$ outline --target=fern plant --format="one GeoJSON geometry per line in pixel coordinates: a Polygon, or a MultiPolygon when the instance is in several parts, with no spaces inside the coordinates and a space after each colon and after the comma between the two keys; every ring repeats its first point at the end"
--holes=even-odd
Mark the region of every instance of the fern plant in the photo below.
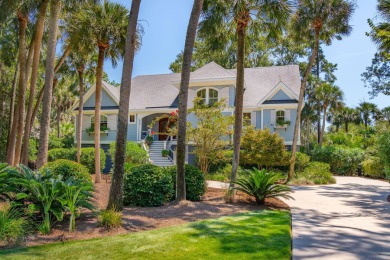
{"type": "Polygon", "coordinates": [[[283,177],[280,173],[268,172],[265,169],[261,170],[254,168],[253,170],[249,170],[243,171],[238,180],[234,182],[237,186],[232,189],[236,190],[241,191],[246,194],[255,197],[257,205],[264,205],[266,198],[271,198],[280,197],[288,199],[292,198],[289,194],[291,191],[290,187],[277,183],[277,181],[283,177]]]}

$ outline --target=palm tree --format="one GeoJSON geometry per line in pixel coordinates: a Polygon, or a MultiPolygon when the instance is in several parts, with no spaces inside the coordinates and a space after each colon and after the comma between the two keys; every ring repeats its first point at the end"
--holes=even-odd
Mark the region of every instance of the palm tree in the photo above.
{"type": "Polygon", "coordinates": [[[40,168],[47,163],[48,141],[49,134],[50,128],[50,115],[52,99],[52,90],[54,78],[54,66],[56,46],[57,41],[58,23],[62,5],[61,0],[50,0],[50,14],[48,26],[48,30],[47,55],[46,63],[45,80],[43,100],[42,107],[42,118],[40,124],[40,134],[38,151],[37,168],[40,168]]]}
{"type": "Polygon", "coordinates": [[[364,124],[364,125],[366,129],[371,122],[372,120],[372,118],[374,118],[379,111],[376,104],[367,102],[361,102],[357,108],[357,109],[360,113],[361,118],[364,124]]]}
{"type": "MultiPolygon", "coordinates": [[[[304,73],[301,83],[297,112],[296,121],[300,123],[303,103],[307,80],[310,74],[318,52],[320,41],[324,41],[329,46],[334,38],[340,40],[344,36],[349,35],[352,30],[352,28],[349,23],[353,12],[355,8],[355,4],[347,0],[298,0],[298,7],[292,19],[292,24],[294,32],[294,37],[297,43],[303,38],[311,40],[313,44],[310,58],[304,73]]],[[[292,179],[294,176],[294,172],[296,155],[299,129],[299,125],[297,122],[294,129],[294,135],[292,147],[292,154],[290,162],[290,169],[288,179],[292,179]]]]}
{"type": "Polygon", "coordinates": [[[122,57],[126,38],[126,30],[128,22],[128,10],[123,6],[119,4],[107,1],[103,1],[103,3],[89,3],[82,7],[75,15],[75,23],[70,26],[74,26],[75,30],[79,30],[80,39],[79,40],[83,42],[93,44],[98,47],[98,59],[96,72],[95,111],[94,133],[95,139],[95,182],[97,183],[101,182],[100,157],[100,114],[102,90],[103,67],[105,58],[110,58],[114,66],[116,66],[118,58],[122,57]]]}
{"type": "Polygon", "coordinates": [[[390,126],[390,106],[387,107],[383,108],[381,111],[382,116],[383,120],[387,121],[390,126]]]}
{"type": "Polygon", "coordinates": [[[23,145],[21,157],[21,163],[27,166],[28,160],[29,141],[31,129],[31,119],[33,111],[33,105],[35,98],[35,92],[38,75],[41,48],[44,29],[44,23],[46,14],[46,10],[48,5],[49,0],[42,0],[40,5],[36,23],[35,36],[34,38],[35,40],[33,47],[34,47],[34,56],[32,60],[32,66],[30,84],[30,89],[29,98],[26,117],[25,128],[23,138],[23,145]]]}
{"type": "Polygon", "coordinates": [[[176,200],[180,201],[186,199],[185,170],[186,139],[187,115],[188,92],[190,77],[192,58],[193,49],[195,41],[198,23],[203,4],[203,0],[194,0],[193,6],[188,26],[183,56],[183,60],[181,74],[181,79],[179,95],[179,104],[178,108],[179,112],[178,119],[178,132],[177,155],[177,165],[176,188],[176,200]]]}
{"type": "Polygon", "coordinates": [[[340,88],[334,85],[327,83],[323,82],[315,91],[315,96],[318,101],[321,105],[322,115],[322,123],[319,142],[319,146],[322,146],[323,139],[325,128],[325,121],[327,117],[328,109],[329,108],[333,110],[337,110],[336,109],[341,107],[343,98],[343,93],[340,88]]]}
{"type": "Polygon", "coordinates": [[[27,65],[26,54],[27,26],[29,17],[29,13],[34,7],[34,1],[5,0],[0,3],[0,9],[3,10],[0,15],[0,19],[3,20],[8,19],[11,15],[16,13],[16,16],[18,20],[18,57],[19,73],[16,109],[14,111],[13,119],[10,131],[8,147],[7,148],[7,158],[6,160],[9,164],[14,165],[19,162],[20,156],[20,148],[22,143],[24,111],[26,86],[26,69],[27,65]]]}
{"type": "Polygon", "coordinates": [[[114,172],[111,185],[108,206],[109,209],[122,210],[123,206],[123,187],[124,167],[126,151],[126,146],[128,123],[129,101],[131,90],[131,81],[134,57],[137,47],[137,23],[141,0],[133,0],[132,3],[128,23],[126,37],[125,51],[120,93],[120,98],[117,133],[115,159],[114,172]]]}
{"type": "Polygon", "coordinates": [[[206,0],[203,6],[203,20],[200,24],[200,38],[208,39],[213,48],[222,49],[227,45],[232,34],[236,34],[237,40],[237,62],[235,108],[234,140],[232,174],[230,186],[233,187],[237,177],[243,120],[244,73],[245,59],[245,42],[248,34],[253,36],[267,35],[274,38],[282,33],[282,28],[284,28],[288,21],[290,12],[290,1],[286,0],[238,0],[234,1],[226,0],[222,1],[206,0]]]}
{"type": "Polygon", "coordinates": [[[368,35],[371,37],[374,42],[378,45],[379,49],[384,55],[385,57],[389,58],[390,46],[390,39],[389,41],[390,35],[390,1],[388,0],[379,0],[379,2],[377,8],[379,15],[383,20],[382,22],[377,25],[375,25],[371,19],[368,19],[368,22],[372,30],[371,31],[368,35]]]}

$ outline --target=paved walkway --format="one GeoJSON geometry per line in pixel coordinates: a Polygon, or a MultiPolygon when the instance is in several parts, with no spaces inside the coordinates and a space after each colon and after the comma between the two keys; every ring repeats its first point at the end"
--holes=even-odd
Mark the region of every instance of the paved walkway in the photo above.
{"type": "Polygon", "coordinates": [[[293,259],[338,259],[342,260],[355,259],[390,259],[390,203],[385,200],[390,193],[390,183],[376,180],[354,177],[336,177],[338,184],[323,186],[312,186],[296,187],[293,196],[295,200],[286,201],[291,207],[293,223],[293,259]]]}

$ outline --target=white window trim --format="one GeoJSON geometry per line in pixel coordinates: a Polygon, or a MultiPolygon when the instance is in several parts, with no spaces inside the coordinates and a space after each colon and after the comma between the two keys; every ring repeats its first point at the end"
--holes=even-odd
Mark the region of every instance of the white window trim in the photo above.
{"type": "Polygon", "coordinates": [[[220,99],[219,94],[219,90],[217,88],[211,87],[206,87],[196,90],[196,97],[198,97],[198,92],[204,90],[205,88],[206,92],[206,98],[205,96],[206,103],[205,101],[206,105],[209,105],[210,101],[209,103],[209,90],[212,89],[216,91],[217,91],[217,103],[220,99]]]}
{"type": "Polygon", "coordinates": [[[128,119],[128,124],[136,124],[137,120],[136,114],[130,113],[129,112],[128,119]],[[134,117],[134,122],[131,122],[130,120],[130,116],[133,115],[134,117]]]}

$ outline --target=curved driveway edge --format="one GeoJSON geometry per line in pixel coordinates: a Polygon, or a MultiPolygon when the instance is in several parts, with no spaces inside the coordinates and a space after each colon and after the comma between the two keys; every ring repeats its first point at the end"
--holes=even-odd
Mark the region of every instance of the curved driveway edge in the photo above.
{"type": "Polygon", "coordinates": [[[291,207],[293,227],[293,259],[339,259],[343,260],[354,259],[390,259],[390,204],[386,199],[390,192],[390,183],[382,181],[356,177],[336,177],[337,184],[331,185],[294,187],[293,200],[285,201],[291,207]]]}

